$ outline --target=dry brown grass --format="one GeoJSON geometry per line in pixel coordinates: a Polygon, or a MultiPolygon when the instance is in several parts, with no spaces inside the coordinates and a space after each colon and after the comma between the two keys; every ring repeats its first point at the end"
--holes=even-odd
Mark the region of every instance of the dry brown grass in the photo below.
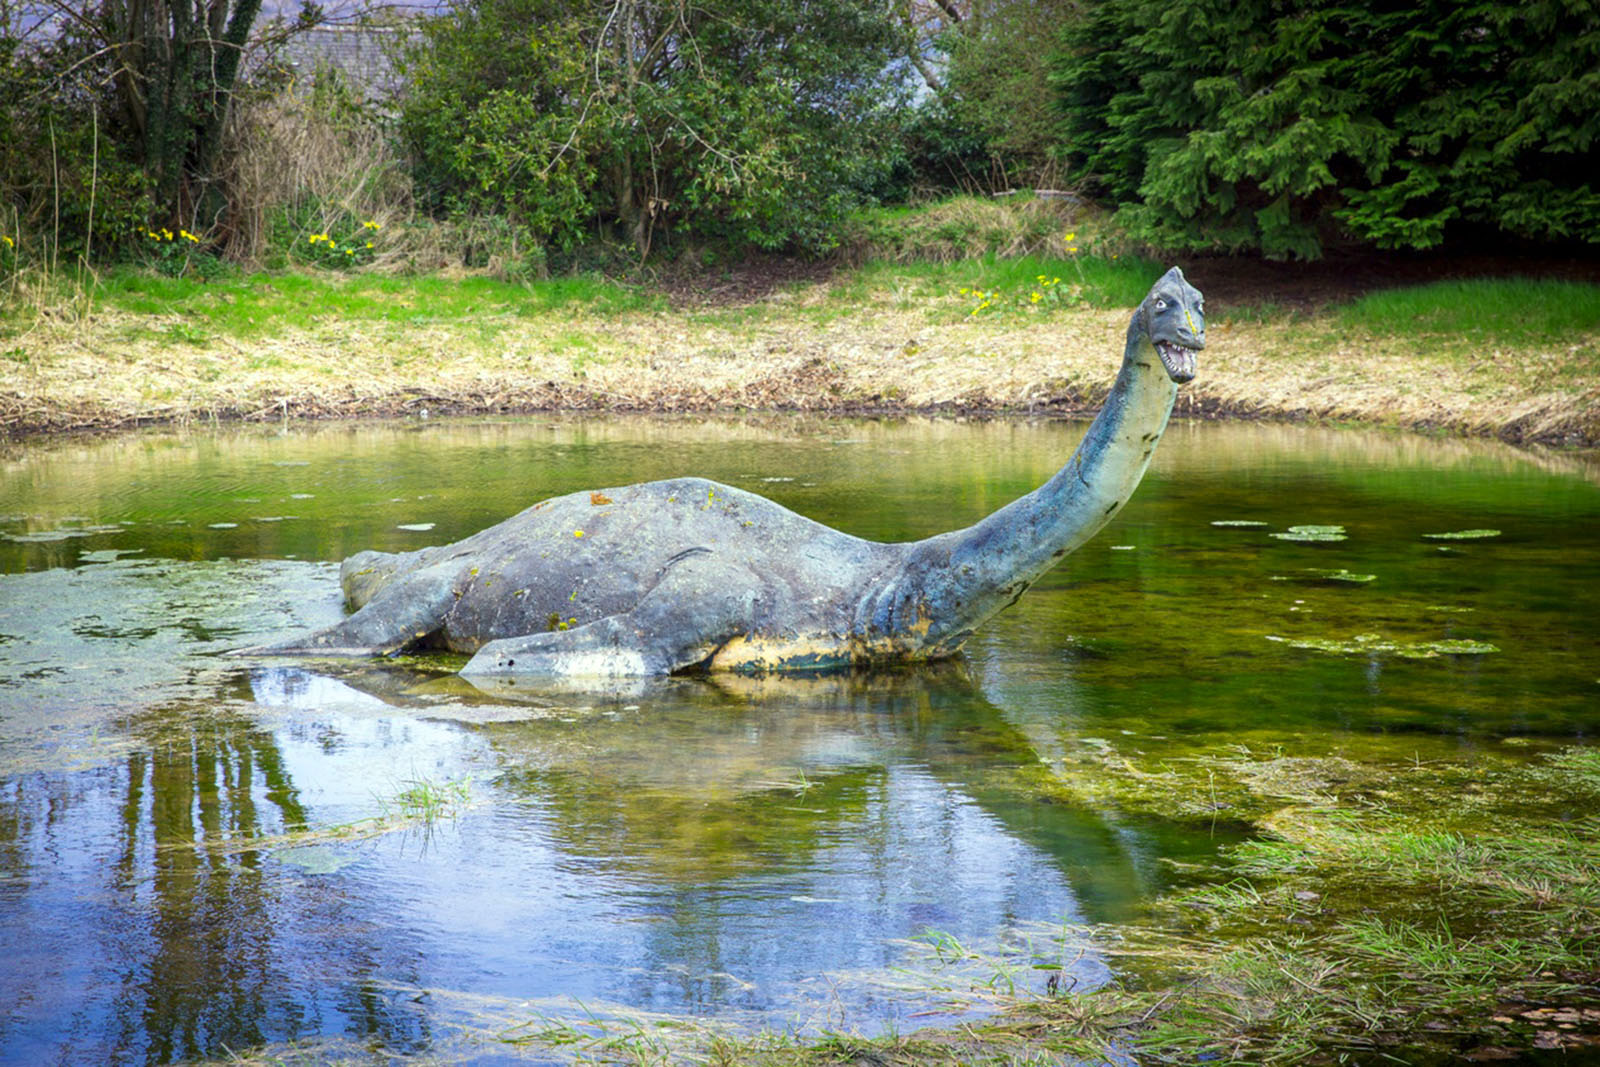
{"type": "MultiPolygon", "coordinates": [[[[313,233],[330,231],[348,219],[373,220],[390,227],[411,217],[410,179],[379,125],[337,99],[285,92],[243,102],[231,116],[224,151],[224,180],[232,207],[227,245],[230,258],[256,264],[268,258],[273,245],[273,219],[301,219],[294,243],[313,233]]],[[[399,259],[399,252],[390,252],[387,259],[399,259]]]]}
{"type": "Polygon", "coordinates": [[[1024,193],[1010,196],[959,196],[899,213],[877,213],[853,221],[843,240],[840,256],[845,262],[944,263],[990,255],[1002,258],[1033,256],[1062,260],[1083,248],[1103,248],[1108,231],[1106,211],[1072,198],[1043,198],[1024,193]]]}

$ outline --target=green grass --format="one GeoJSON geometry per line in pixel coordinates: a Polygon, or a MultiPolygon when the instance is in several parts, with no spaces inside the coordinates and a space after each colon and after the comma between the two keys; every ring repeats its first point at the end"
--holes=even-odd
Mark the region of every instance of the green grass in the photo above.
{"type": "Polygon", "coordinates": [[[1565,341],[1581,333],[1600,330],[1600,286],[1578,282],[1541,279],[1506,278],[1438,282],[1422,286],[1369,293],[1338,312],[1339,323],[1379,334],[1408,335],[1452,335],[1490,344],[1516,345],[1565,341]]]}
{"type": "Polygon", "coordinates": [[[443,818],[453,818],[471,799],[471,779],[437,781],[424,777],[405,780],[390,798],[376,797],[383,814],[380,819],[418,822],[429,825],[443,818]]]}
{"type": "Polygon", "coordinates": [[[979,258],[946,262],[903,263],[879,260],[864,264],[835,285],[837,298],[848,301],[859,300],[874,290],[892,289],[917,302],[950,295],[964,288],[1023,295],[1038,287],[1038,278],[1059,279],[1061,285],[1078,287],[1078,300],[1092,307],[1130,307],[1138,304],[1146,294],[1153,278],[1165,271],[1157,262],[1135,256],[1106,257],[1085,254],[1066,259],[1031,256],[1004,258],[990,254],[979,258]]]}
{"type": "Polygon", "coordinates": [[[291,272],[232,276],[208,282],[156,275],[130,268],[119,268],[102,274],[92,298],[103,308],[144,315],[177,315],[196,331],[212,330],[238,339],[303,330],[320,321],[383,322],[412,327],[474,318],[489,321],[578,308],[604,315],[660,307],[661,299],[640,289],[588,277],[566,277],[526,283],[507,282],[485,277],[448,278],[291,272]]]}

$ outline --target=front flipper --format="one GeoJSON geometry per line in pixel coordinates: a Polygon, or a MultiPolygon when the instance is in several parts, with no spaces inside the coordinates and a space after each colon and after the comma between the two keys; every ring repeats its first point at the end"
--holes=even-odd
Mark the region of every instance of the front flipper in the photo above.
{"type": "Polygon", "coordinates": [[[457,568],[436,567],[417,571],[387,585],[362,608],[335,625],[279,643],[236,650],[235,655],[297,655],[372,656],[400,652],[437,630],[457,600],[454,584],[457,568]]]}
{"type": "Polygon", "coordinates": [[[495,640],[482,646],[462,671],[463,675],[531,675],[609,677],[664,675],[705,662],[728,639],[748,631],[757,612],[762,583],[745,568],[724,568],[711,558],[679,563],[631,611],[599,619],[578,628],[495,640]]]}

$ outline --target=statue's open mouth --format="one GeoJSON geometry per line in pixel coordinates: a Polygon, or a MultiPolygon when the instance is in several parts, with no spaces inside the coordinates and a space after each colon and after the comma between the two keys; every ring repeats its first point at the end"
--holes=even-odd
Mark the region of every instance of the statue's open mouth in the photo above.
{"type": "Polygon", "coordinates": [[[1171,380],[1181,384],[1192,379],[1196,372],[1196,362],[1195,349],[1188,348],[1173,342],[1157,340],[1154,345],[1171,380]]]}

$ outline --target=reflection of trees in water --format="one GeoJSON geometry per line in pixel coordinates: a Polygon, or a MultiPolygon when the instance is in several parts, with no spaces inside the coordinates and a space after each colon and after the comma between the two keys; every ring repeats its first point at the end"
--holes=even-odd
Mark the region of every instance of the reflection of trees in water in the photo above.
{"type": "Polygon", "coordinates": [[[275,833],[306,822],[272,737],[240,719],[225,716],[188,718],[173,726],[165,714],[152,732],[150,748],[130,756],[122,810],[123,854],[118,868],[126,885],[148,884],[142,910],[149,920],[136,996],[122,997],[118,1012],[124,1045],[147,1039],[151,1057],[163,1061],[197,1056],[220,1047],[257,1044],[289,1022],[294,1009],[281,1001],[280,946],[273,933],[281,901],[261,877],[259,853],[231,853],[223,844],[275,833]]]}
{"type": "Polygon", "coordinates": [[[0,945],[15,939],[29,954],[27,966],[0,979],[0,992],[61,1045],[46,1050],[50,1059],[87,1063],[132,1059],[166,1063],[337,1028],[338,1018],[354,1032],[382,1034],[387,1048],[417,1047],[427,1035],[416,1017],[397,1018],[384,1000],[363,991],[365,980],[397,968],[348,921],[343,900],[264,871],[261,853],[247,844],[307,823],[274,735],[226,709],[181,707],[147,711],[123,726],[140,744],[122,765],[79,774],[37,774],[18,779],[0,807],[0,836],[6,868],[25,874],[24,909],[51,917],[43,927],[16,928],[0,920],[0,945]],[[351,975],[350,981],[324,981],[326,975],[351,975]],[[21,979],[32,988],[26,992],[11,989],[21,979]]]}

